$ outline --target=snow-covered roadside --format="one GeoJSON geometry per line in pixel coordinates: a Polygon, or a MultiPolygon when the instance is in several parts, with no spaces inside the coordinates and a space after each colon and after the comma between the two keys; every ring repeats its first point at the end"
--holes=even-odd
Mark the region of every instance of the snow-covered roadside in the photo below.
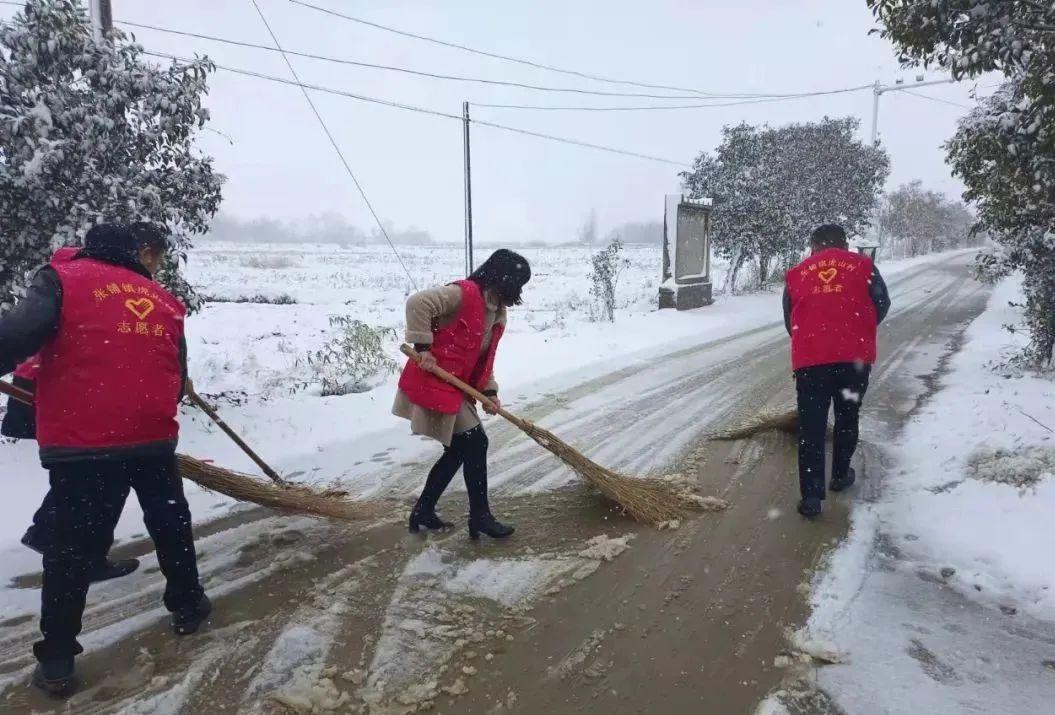
{"type": "MultiPolygon", "coordinates": [[[[1027,713],[1055,693],[1055,552],[1047,546],[1052,539],[1055,492],[1055,380],[1001,367],[1025,339],[1009,335],[1003,325],[1019,323],[1020,282],[1010,279],[995,289],[985,312],[968,327],[961,351],[952,358],[938,391],[910,421],[890,455],[893,465],[884,480],[879,502],[855,504],[851,535],[835,553],[812,595],[813,614],[797,641],[834,650],[841,664],[822,667],[815,673],[816,685],[842,709],[852,713],[934,712],[1027,713]]],[[[816,692],[784,701],[818,703],[816,692]]]]}

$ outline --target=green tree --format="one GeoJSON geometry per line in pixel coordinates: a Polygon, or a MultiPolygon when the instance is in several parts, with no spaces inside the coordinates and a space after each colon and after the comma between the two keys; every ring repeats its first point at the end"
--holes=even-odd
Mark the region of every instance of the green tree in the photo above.
{"type": "Polygon", "coordinates": [[[220,202],[223,177],[214,172],[211,159],[197,152],[193,138],[210,117],[202,103],[212,65],[207,59],[162,68],[143,60],[143,49],[115,31],[111,42],[94,40],[83,8],[71,0],[30,0],[12,20],[0,25],[0,232],[0,307],[9,305],[23,292],[30,271],[47,261],[54,248],[79,244],[90,227],[101,221],[151,221],[166,225],[174,236],[173,259],[161,277],[192,310],[199,302],[177,271],[194,235],[204,233],[220,202]]]}
{"type": "Polygon", "coordinates": [[[882,34],[898,46],[903,64],[937,65],[960,79],[994,71],[1004,74],[1004,85],[962,120],[956,134],[946,145],[950,164],[966,186],[965,199],[976,206],[979,219],[976,229],[987,232],[1001,247],[998,251],[981,254],[978,265],[982,277],[994,279],[1016,270],[1023,271],[1027,318],[1031,339],[1028,357],[1037,365],[1051,365],[1055,352],[1055,4],[1038,0],[867,0],[883,27],[882,34]]]}

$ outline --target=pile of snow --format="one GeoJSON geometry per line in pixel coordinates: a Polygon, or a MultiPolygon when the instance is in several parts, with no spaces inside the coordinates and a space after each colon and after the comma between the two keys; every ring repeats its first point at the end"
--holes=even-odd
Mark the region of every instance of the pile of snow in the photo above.
{"type": "Polygon", "coordinates": [[[1055,477],[1055,447],[1025,446],[1015,450],[986,447],[975,452],[967,462],[967,472],[972,478],[984,481],[1014,486],[1022,489],[1036,487],[1042,479],[1055,477]]]}

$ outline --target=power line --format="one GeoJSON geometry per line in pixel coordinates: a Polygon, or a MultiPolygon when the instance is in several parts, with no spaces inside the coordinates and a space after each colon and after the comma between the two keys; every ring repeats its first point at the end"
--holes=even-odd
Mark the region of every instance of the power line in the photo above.
{"type": "Polygon", "coordinates": [[[967,110],[973,109],[974,107],[920,93],[911,90],[905,89],[901,92],[908,95],[933,102],[952,106],[967,110]]]}
{"type": "Polygon", "coordinates": [[[805,98],[855,92],[870,89],[873,85],[867,84],[852,87],[830,90],[784,95],[762,96],[755,98],[729,102],[717,102],[681,105],[653,105],[610,107],[580,106],[557,106],[537,105],[473,103],[473,106],[485,108],[551,111],[579,111],[602,112],[680,110],[706,108],[716,108],[788,101],[805,98]]]}
{"type": "MultiPolygon", "coordinates": [[[[326,135],[352,180],[383,235],[414,288],[418,290],[417,284],[395,246],[368,197],[341,149],[305,87],[301,86],[301,91],[316,117],[326,135]]],[[[282,51],[281,45],[256,0],[250,0],[268,31],[277,48],[282,51]]],[[[282,56],[292,76],[300,85],[300,79],[290,60],[283,51],[282,56]]]]}
{"type": "MultiPolygon", "coordinates": [[[[287,55],[351,66],[395,72],[433,79],[501,86],[537,91],[611,97],[623,97],[649,99],[694,99],[699,95],[663,95],[598,91],[575,88],[562,88],[501,80],[494,80],[476,77],[444,74],[424,71],[403,67],[365,62],[286,49],[281,52],[287,55]]],[[[276,48],[265,45],[187,31],[183,31],[146,24],[126,21],[117,21],[119,25],[226,44],[240,47],[273,52],[280,52],[276,48]]],[[[770,95],[751,95],[731,94],[713,96],[717,99],[765,96],[770,95]]]]}
{"type": "Polygon", "coordinates": [[[427,42],[477,55],[514,63],[535,68],[604,83],[683,92],[690,92],[698,96],[729,96],[690,88],[645,83],[618,79],[567,69],[523,59],[485,51],[423,35],[416,34],[344,14],[299,0],[288,0],[292,3],[353,22],[398,35],[427,42]]]}
{"type": "MultiPolygon", "coordinates": [[[[835,94],[867,88],[871,85],[841,89],[813,92],[791,93],[730,93],[726,94],[706,93],[696,90],[679,90],[693,92],[693,95],[660,95],[596,91],[576,88],[563,88],[501,80],[436,73],[389,65],[371,63],[287,49],[279,50],[272,46],[142,23],[127,21],[117,21],[120,25],[247,48],[364,68],[396,72],[433,79],[484,84],[536,91],[617,97],[656,99],[692,99],[698,96],[705,96],[711,99],[741,99],[747,101],[739,102],[702,104],[617,107],[577,107],[506,104],[478,104],[474,106],[489,108],[571,111],[634,111],[738,106],[742,104],[835,94]]],[[[24,3],[8,0],[0,0],[0,4],[20,6],[24,3]]],[[[303,3],[297,3],[326,12],[330,11],[303,3]]],[[[641,85],[651,87],[666,88],[658,85],[641,85]]]]}
{"type": "MultiPolygon", "coordinates": [[[[337,89],[283,78],[254,71],[215,64],[217,69],[236,74],[288,85],[380,105],[463,122],[462,116],[441,111],[358,94],[337,89]]],[[[472,123],[506,131],[599,150],[611,153],[683,167],[690,167],[686,163],[602,145],[593,144],[569,138],[546,134],[516,127],[473,119],[472,123]]],[[[146,55],[187,63],[193,60],[173,55],[149,51],[143,51],[146,55]]]]}
{"type": "Polygon", "coordinates": [[[607,152],[664,163],[685,168],[691,168],[691,165],[686,163],[633,152],[556,136],[476,119],[472,119],[471,122],[478,125],[554,141],[607,152]]]}

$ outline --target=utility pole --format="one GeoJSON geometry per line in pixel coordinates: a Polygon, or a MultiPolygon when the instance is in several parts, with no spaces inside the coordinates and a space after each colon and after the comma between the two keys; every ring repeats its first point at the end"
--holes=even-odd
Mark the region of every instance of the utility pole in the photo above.
{"type": "Polygon", "coordinates": [[[465,246],[466,276],[471,275],[474,269],[473,248],[472,190],[471,175],[470,123],[469,104],[467,100],[463,105],[464,143],[464,179],[465,211],[465,246]]]}
{"type": "Polygon", "coordinates": [[[923,76],[921,75],[916,77],[916,82],[911,85],[905,85],[901,79],[895,85],[882,85],[878,79],[873,86],[873,93],[874,97],[872,123],[871,140],[874,147],[878,142],[878,129],[880,98],[882,94],[889,92],[900,91],[929,86],[955,83],[959,80],[953,79],[948,79],[929,81],[923,81],[923,76]]]}
{"type": "Polygon", "coordinates": [[[89,11],[94,38],[99,42],[108,37],[113,25],[112,20],[112,13],[111,0],[89,0],[89,11]]]}

